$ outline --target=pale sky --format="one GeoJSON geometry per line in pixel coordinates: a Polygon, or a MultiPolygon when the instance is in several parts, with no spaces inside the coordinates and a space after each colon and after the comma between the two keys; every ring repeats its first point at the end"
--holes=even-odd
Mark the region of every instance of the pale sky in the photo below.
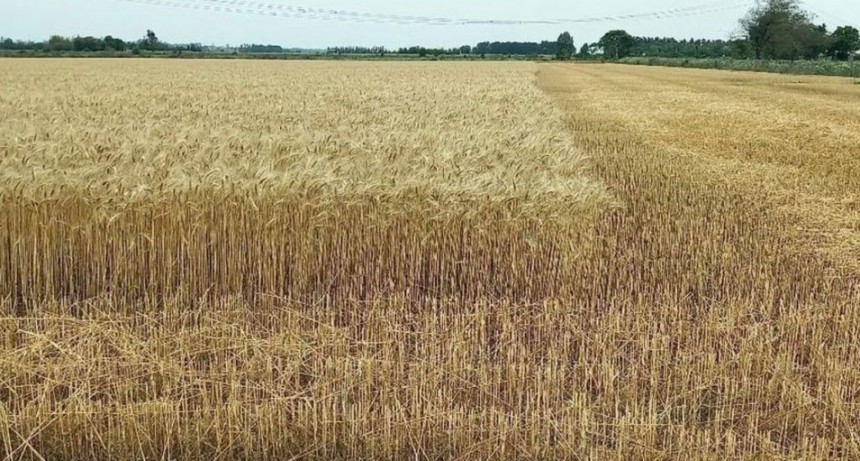
{"type": "MultiPolygon", "coordinates": [[[[103,36],[110,35],[128,40],[141,38],[147,29],[153,29],[162,40],[175,43],[194,42],[237,45],[247,43],[277,44],[287,47],[321,48],[342,45],[399,47],[413,45],[452,47],[484,41],[530,41],[553,40],[564,30],[570,30],[577,45],[595,41],[609,29],[624,29],[634,35],[686,38],[728,38],[737,28],[738,21],[755,0],[653,0],[646,2],[627,0],[603,0],[595,2],[574,2],[558,0],[441,0],[409,3],[399,0],[0,0],[0,36],[21,39],[43,40],[53,34],[68,36],[81,35],[103,36]],[[681,8],[694,9],[685,13],[670,13],[654,17],[592,22],[568,22],[564,24],[523,24],[513,25],[459,24],[455,25],[401,24],[297,18],[185,8],[177,5],[238,7],[259,12],[285,11],[288,6],[318,8],[373,15],[401,15],[456,19],[537,21],[544,20],[599,18],[662,12],[681,8]]],[[[835,26],[849,24],[860,28],[860,6],[856,0],[807,0],[804,5],[832,30],[835,26]]]]}

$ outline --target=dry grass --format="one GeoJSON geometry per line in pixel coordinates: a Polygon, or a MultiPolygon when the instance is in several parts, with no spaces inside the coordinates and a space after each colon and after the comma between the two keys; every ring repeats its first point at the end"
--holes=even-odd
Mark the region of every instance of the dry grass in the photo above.
{"type": "Polygon", "coordinates": [[[401,458],[433,459],[852,458],[860,457],[859,410],[860,307],[851,236],[856,154],[856,86],[817,78],[801,88],[777,77],[602,66],[535,66],[527,64],[16,61],[0,69],[0,113],[0,185],[0,449],[11,459],[320,459],[401,458]]]}

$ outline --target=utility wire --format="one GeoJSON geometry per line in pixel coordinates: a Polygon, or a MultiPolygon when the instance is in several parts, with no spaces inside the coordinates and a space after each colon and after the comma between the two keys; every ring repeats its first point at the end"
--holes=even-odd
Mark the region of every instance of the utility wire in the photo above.
{"type": "Polygon", "coordinates": [[[599,17],[555,19],[489,19],[437,17],[384,14],[300,6],[269,2],[245,0],[115,0],[121,2],[238,14],[245,14],[302,19],[317,20],[425,25],[556,25],[612,22],[641,19],[668,19],[698,15],[702,15],[731,10],[750,5],[748,1],[739,0],[729,3],[715,1],[686,7],[643,13],[599,17]]]}
{"type": "Polygon", "coordinates": [[[708,3],[680,8],[648,13],[597,18],[562,19],[542,20],[501,19],[461,19],[453,18],[380,14],[289,5],[278,3],[247,0],[196,0],[200,3],[204,3],[230,6],[251,7],[257,9],[263,9],[285,11],[304,14],[327,15],[349,18],[375,19],[440,24],[481,24],[485,23],[498,24],[519,24],[524,23],[553,24],[577,22],[592,22],[653,16],[672,16],[681,13],[693,12],[725,6],[725,2],[713,1],[708,3]]]}

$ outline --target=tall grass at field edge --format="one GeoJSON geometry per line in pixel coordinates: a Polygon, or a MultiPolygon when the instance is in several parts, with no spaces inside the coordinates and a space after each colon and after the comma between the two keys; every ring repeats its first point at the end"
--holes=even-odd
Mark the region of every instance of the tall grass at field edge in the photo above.
{"type": "Polygon", "coordinates": [[[812,61],[749,60],[743,60],[728,58],[707,59],[683,58],[633,57],[619,59],[617,62],[622,64],[709,69],[761,72],[786,74],[855,77],[860,77],[860,63],[843,62],[826,60],[812,61]]]}

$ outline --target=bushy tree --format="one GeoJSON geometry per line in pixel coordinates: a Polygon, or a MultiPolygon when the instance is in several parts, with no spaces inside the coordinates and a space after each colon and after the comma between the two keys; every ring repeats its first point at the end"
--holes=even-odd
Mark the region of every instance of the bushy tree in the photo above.
{"type": "Polygon", "coordinates": [[[746,59],[755,58],[755,53],[749,41],[743,38],[735,38],[728,42],[729,51],[732,58],[739,59],[746,59]]]}
{"type": "Polygon", "coordinates": [[[125,51],[126,47],[126,43],[122,40],[109,35],[104,37],[103,41],[106,49],[116,51],[125,51]]]}
{"type": "Polygon", "coordinates": [[[52,51],[72,51],[73,47],[72,41],[64,37],[58,35],[54,35],[49,38],[48,43],[48,49],[52,51]]]}
{"type": "Polygon", "coordinates": [[[590,52],[590,45],[587,43],[583,43],[583,44],[580,49],[578,54],[579,58],[585,59],[589,57],[591,53],[590,52]]]}
{"type": "Polygon", "coordinates": [[[565,60],[569,60],[576,51],[573,39],[570,33],[566,31],[559,36],[557,40],[557,46],[556,55],[558,59],[565,60]]]}
{"type": "Polygon", "coordinates": [[[165,49],[165,47],[162,43],[158,38],[155,32],[151,30],[147,30],[145,35],[143,39],[140,43],[140,48],[145,50],[152,51],[156,51],[165,49]]]}
{"type": "Polygon", "coordinates": [[[623,30],[613,30],[606,33],[597,44],[604,50],[604,54],[615,59],[622,58],[628,56],[633,48],[636,44],[635,38],[625,31],[623,30]]]}
{"type": "Polygon", "coordinates": [[[860,31],[852,26],[842,26],[837,28],[832,34],[827,54],[835,59],[842,60],[847,60],[851,55],[860,50],[860,31]]]}
{"type": "Polygon", "coordinates": [[[783,59],[792,60],[802,58],[817,58],[827,47],[827,36],[826,27],[814,24],[810,15],[802,9],[798,0],[758,0],[758,2],[741,21],[741,26],[757,59],[783,59]]]}
{"type": "Polygon", "coordinates": [[[72,39],[72,46],[74,51],[79,52],[95,52],[104,51],[105,47],[105,42],[101,39],[91,36],[81,37],[79,36],[72,39]]]}

